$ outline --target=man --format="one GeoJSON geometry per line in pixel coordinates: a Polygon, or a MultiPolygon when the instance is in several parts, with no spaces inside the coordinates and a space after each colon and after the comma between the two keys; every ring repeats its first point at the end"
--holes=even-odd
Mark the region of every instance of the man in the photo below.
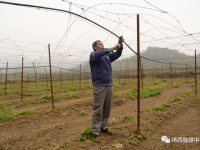
{"type": "Polygon", "coordinates": [[[102,42],[98,40],[93,43],[92,46],[94,50],[95,51],[90,54],[90,59],[89,61],[91,69],[92,80],[93,86],[93,101],[92,122],[92,133],[94,137],[94,141],[98,143],[100,142],[99,135],[100,131],[109,135],[112,135],[112,132],[108,130],[107,125],[108,127],[108,120],[110,113],[112,97],[112,87],[113,83],[112,78],[112,70],[111,63],[120,57],[122,53],[123,48],[122,44],[124,40],[122,36],[121,36],[118,41],[118,45],[117,43],[113,48],[105,49],[103,44],[102,42]],[[114,53],[113,50],[118,50],[114,53]]]}

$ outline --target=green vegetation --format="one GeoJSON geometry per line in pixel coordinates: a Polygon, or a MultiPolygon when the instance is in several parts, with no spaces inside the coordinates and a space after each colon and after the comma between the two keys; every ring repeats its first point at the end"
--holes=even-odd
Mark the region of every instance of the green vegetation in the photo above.
{"type": "Polygon", "coordinates": [[[194,91],[190,89],[188,90],[184,93],[184,97],[185,96],[189,95],[194,91]]]}
{"type": "Polygon", "coordinates": [[[163,117],[166,118],[169,116],[167,114],[163,114],[163,117]]]}
{"type": "Polygon", "coordinates": [[[146,87],[148,88],[144,88],[143,91],[142,89],[140,94],[141,98],[145,98],[153,96],[156,96],[161,94],[161,89],[157,87],[146,87]]]}
{"type": "Polygon", "coordinates": [[[92,128],[89,126],[85,126],[87,127],[83,128],[82,133],[79,135],[78,136],[76,140],[79,142],[84,141],[86,141],[88,139],[92,139],[93,137],[92,132],[92,128]]]}
{"type": "Polygon", "coordinates": [[[120,125],[115,125],[116,128],[122,130],[122,126],[120,125]]]}
{"type": "Polygon", "coordinates": [[[79,98],[80,96],[77,95],[83,93],[81,92],[74,92],[76,93],[67,92],[65,95],[67,99],[75,98],[79,98]]]}
{"type": "Polygon", "coordinates": [[[51,148],[51,150],[58,150],[60,148],[57,146],[53,147],[55,148],[51,148]]]}
{"type": "Polygon", "coordinates": [[[153,82],[154,85],[160,84],[162,82],[158,81],[153,82]]]}
{"type": "Polygon", "coordinates": [[[76,115],[82,115],[83,116],[88,114],[83,110],[81,112],[76,115]]]}
{"type": "Polygon", "coordinates": [[[92,89],[94,87],[91,85],[85,85],[84,84],[83,89],[88,90],[88,89],[92,89]]]}
{"type": "Polygon", "coordinates": [[[35,110],[30,110],[24,109],[26,110],[23,110],[16,114],[16,116],[25,115],[31,114],[32,115],[36,113],[35,110]]]}
{"type": "Polygon", "coordinates": [[[60,147],[61,148],[68,148],[69,146],[69,144],[65,142],[66,143],[61,144],[60,147]]]}
{"type": "Polygon", "coordinates": [[[48,95],[44,95],[43,94],[42,99],[49,99],[47,100],[51,99],[52,99],[52,98],[51,94],[46,94],[48,95]]]}
{"type": "Polygon", "coordinates": [[[79,88],[75,87],[69,87],[66,89],[71,90],[77,90],[79,88]]]}
{"type": "Polygon", "coordinates": [[[16,116],[25,115],[31,114],[32,115],[36,113],[35,110],[23,110],[17,113],[15,113],[13,112],[11,107],[6,107],[6,105],[5,107],[6,103],[0,103],[0,120],[5,120],[10,119],[16,116]]]}
{"type": "Polygon", "coordinates": [[[134,119],[136,117],[132,114],[130,115],[128,115],[124,116],[124,119],[134,119]]]}
{"type": "Polygon", "coordinates": [[[180,97],[175,97],[173,98],[169,101],[174,102],[179,101],[183,99],[180,97]]]}
{"type": "Polygon", "coordinates": [[[171,105],[169,104],[163,103],[161,103],[154,106],[151,106],[147,108],[147,111],[159,111],[163,109],[165,108],[163,107],[171,107],[171,105]]]}
{"type": "Polygon", "coordinates": [[[14,117],[14,113],[12,112],[12,108],[10,107],[5,108],[7,107],[5,107],[6,103],[0,103],[0,120],[2,120],[9,119],[14,117]]]}
{"type": "Polygon", "coordinates": [[[131,95],[129,97],[131,100],[135,100],[137,97],[133,95],[131,95]]]}
{"type": "Polygon", "coordinates": [[[137,139],[140,140],[146,139],[147,135],[145,132],[141,131],[139,134],[138,136],[137,134],[137,139]]]}
{"type": "Polygon", "coordinates": [[[116,140],[113,141],[114,144],[118,144],[120,142],[116,140]]]}
{"type": "Polygon", "coordinates": [[[178,112],[178,110],[176,106],[173,110],[174,112],[178,112]]]}

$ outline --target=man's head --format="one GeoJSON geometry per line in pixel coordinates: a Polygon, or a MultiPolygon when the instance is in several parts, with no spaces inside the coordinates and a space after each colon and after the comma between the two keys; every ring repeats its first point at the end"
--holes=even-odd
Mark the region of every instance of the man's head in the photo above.
{"type": "Polygon", "coordinates": [[[98,40],[94,42],[93,42],[92,46],[94,50],[95,51],[99,50],[103,48],[104,48],[104,47],[103,43],[99,40],[98,40]]]}

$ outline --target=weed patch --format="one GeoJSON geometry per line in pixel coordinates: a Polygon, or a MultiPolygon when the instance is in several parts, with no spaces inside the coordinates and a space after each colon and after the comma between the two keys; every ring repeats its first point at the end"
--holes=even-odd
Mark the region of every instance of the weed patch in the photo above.
{"type": "Polygon", "coordinates": [[[169,101],[174,102],[179,101],[183,99],[180,97],[175,97],[173,98],[169,101]]]}
{"type": "Polygon", "coordinates": [[[154,106],[151,106],[147,108],[147,111],[159,111],[163,109],[165,108],[163,107],[171,107],[171,105],[169,104],[163,103],[161,103],[154,106]]]}
{"type": "Polygon", "coordinates": [[[83,115],[81,116],[87,115],[87,111],[86,113],[83,109],[81,112],[76,115],[83,115]]]}
{"type": "Polygon", "coordinates": [[[194,91],[190,89],[188,90],[184,93],[184,97],[185,96],[189,95],[194,91]]]}
{"type": "Polygon", "coordinates": [[[6,109],[5,104],[7,103],[0,103],[0,120],[2,120],[9,119],[14,117],[14,113],[12,112],[12,108],[11,107],[7,107],[6,109]]]}
{"type": "Polygon", "coordinates": [[[26,110],[23,110],[16,114],[16,116],[25,115],[31,114],[32,115],[36,113],[35,110],[30,110],[24,109],[26,110]]]}
{"type": "Polygon", "coordinates": [[[82,133],[80,136],[79,134],[76,140],[79,141],[77,142],[86,141],[88,139],[92,139],[93,137],[92,132],[92,128],[89,126],[85,126],[87,127],[83,128],[82,133]]]}
{"type": "Polygon", "coordinates": [[[132,114],[130,115],[128,115],[124,116],[124,119],[134,119],[136,117],[132,114]]]}

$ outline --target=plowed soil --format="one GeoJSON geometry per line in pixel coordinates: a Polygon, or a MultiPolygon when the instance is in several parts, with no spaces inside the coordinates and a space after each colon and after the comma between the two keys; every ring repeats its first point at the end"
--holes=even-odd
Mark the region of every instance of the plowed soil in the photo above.
{"type": "MultiPolygon", "coordinates": [[[[130,100],[127,95],[124,95],[113,98],[112,107],[109,123],[109,127],[113,132],[113,137],[102,133],[100,134],[101,142],[100,144],[95,143],[91,140],[87,140],[83,142],[77,142],[76,138],[81,132],[84,127],[91,124],[92,100],[91,96],[84,98],[72,99],[65,101],[58,101],[55,103],[56,111],[52,111],[51,102],[42,104],[25,106],[18,108],[16,108],[12,111],[16,111],[27,109],[34,109],[38,111],[35,115],[29,115],[19,116],[12,119],[6,120],[0,122],[0,150],[49,150],[53,148],[61,150],[64,149],[76,150],[83,149],[87,150],[116,149],[119,144],[125,150],[172,150],[200,150],[200,142],[196,141],[184,143],[180,143],[172,142],[172,138],[177,137],[187,137],[200,138],[200,99],[194,92],[187,96],[183,96],[188,89],[194,90],[194,87],[192,83],[186,84],[182,83],[178,85],[167,89],[161,92],[161,95],[155,97],[141,98],[141,110],[140,114],[141,118],[140,127],[140,132],[144,132],[147,136],[146,139],[139,139],[136,137],[140,134],[137,130],[137,100],[130,100]],[[173,106],[159,111],[147,111],[148,107],[153,106],[160,103],[169,103],[173,106]],[[129,120],[124,119],[123,116],[132,114],[136,115],[135,119],[129,120]],[[166,143],[161,140],[162,135],[167,136],[171,141],[170,143],[166,143]],[[174,102],[169,101],[174,97],[182,97],[182,100],[174,102]],[[85,110],[87,114],[83,116],[77,115],[81,110],[85,110]]],[[[130,90],[124,87],[124,89],[116,92],[122,92],[130,90]]]]}

